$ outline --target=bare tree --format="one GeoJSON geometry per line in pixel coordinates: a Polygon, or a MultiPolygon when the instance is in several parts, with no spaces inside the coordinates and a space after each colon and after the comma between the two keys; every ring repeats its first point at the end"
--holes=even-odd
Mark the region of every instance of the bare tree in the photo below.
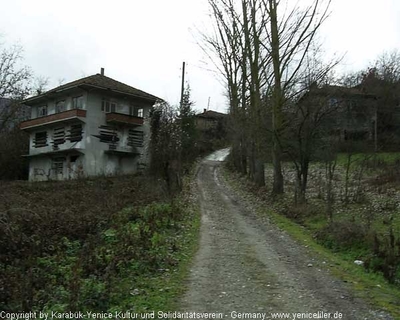
{"type": "Polygon", "coordinates": [[[30,82],[32,78],[32,73],[29,67],[20,67],[19,65],[22,60],[22,47],[16,45],[8,48],[0,44],[0,98],[6,98],[11,100],[11,102],[3,105],[0,109],[0,132],[5,130],[9,126],[9,122],[14,121],[17,116],[20,109],[20,104],[18,103],[30,93],[31,89],[30,82]]]}
{"type": "Polygon", "coordinates": [[[263,40],[263,26],[266,22],[267,16],[266,11],[259,0],[224,0],[220,1],[210,0],[209,1],[216,30],[213,36],[203,35],[204,42],[209,45],[208,49],[216,54],[226,81],[230,105],[230,129],[232,141],[232,155],[235,168],[246,174],[248,165],[250,178],[259,186],[263,186],[265,182],[264,172],[265,150],[263,133],[265,130],[264,126],[265,108],[263,96],[267,90],[263,87],[268,83],[264,79],[270,58],[266,53],[261,44],[263,40]]]}
{"type": "Polygon", "coordinates": [[[246,55],[243,46],[243,33],[234,0],[209,0],[209,4],[211,9],[211,15],[214,22],[214,30],[211,35],[202,33],[202,40],[199,44],[205,53],[214,64],[219,72],[222,76],[226,85],[229,102],[229,106],[230,116],[228,129],[230,137],[232,141],[232,148],[231,152],[234,166],[236,170],[246,174],[247,168],[247,136],[246,128],[247,118],[246,92],[245,81],[247,72],[246,69],[246,64],[243,59],[246,55]]]}
{"type": "Polygon", "coordinates": [[[318,31],[328,15],[330,1],[316,0],[311,1],[311,4],[304,9],[297,5],[292,8],[287,14],[280,15],[279,9],[283,7],[281,1],[273,0],[262,0],[264,5],[268,10],[270,24],[265,26],[265,33],[267,36],[267,42],[263,44],[265,48],[272,57],[273,70],[271,84],[273,88],[272,101],[272,121],[273,143],[273,153],[274,175],[273,192],[277,194],[284,192],[283,179],[281,165],[282,148],[280,141],[285,123],[283,110],[288,98],[296,92],[295,88],[298,83],[298,79],[310,48],[318,31]]]}
{"type": "Polygon", "coordinates": [[[30,89],[29,82],[32,77],[32,73],[29,67],[19,67],[19,64],[22,59],[22,47],[16,45],[9,48],[3,47],[0,53],[0,97],[19,98],[24,97],[30,93],[30,89]]]}
{"type": "Polygon", "coordinates": [[[321,49],[317,47],[309,52],[304,62],[303,70],[297,87],[295,90],[296,95],[292,99],[291,105],[286,108],[285,116],[287,121],[284,137],[281,134],[280,144],[284,152],[288,154],[294,165],[296,172],[295,202],[304,203],[306,200],[306,193],[308,178],[309,163],[317,158],[318,149],[325,144],[326,139],[335,132],[334,123],[338,112],[342,104],[333,84],[335,80],[333,72],[340,60],[333,60],[328,63],[323,62],[321,55],[321,49]]]}
{"type": "Polygon", "coordinates": [[[33,94],[39,95],[45,93],[47,90],[49,83],[49,78],[41,76],[37,77],[36,76],[33,86],[33,94]]]}
{"type": "Polygon", "coordinates": [[[164,179],[167,185],[168,190],[171,196],[172,196],[180,191],[182,187],[182,165],[181,167],[182,129],[180,123],[177,121],[178,117],[177,109],[172,107],[166,101],[159,101],[152,110],[151,121],[151,135],[150,148],[151,160],[150,167],[151,173],[164,179]]]}
{"type": "Polygon", "coordinates": [[[333,221],[333,207],[335,199],[335,194],[333,186],[333,181],[337,163],[337,141],[328,140],[328,144],[326,146],[323,151],[323,155],[325,164],[326,190],[326,213],[327,219],[331,224],[333,221]]]}
{"type": "Polygon", "coordinates": [[[303,9],[296,6],[287,14],[279,15],[277,7],[281,8],[281,2],[274,0],[209,0],[216,28],[214,36],[204,37],[212,52],[216,53],[226,80],[230,101],[232,123],[236,126],[232,150],[235,166],[238,168],[247,161],[240,161],[240,155],[244,153],[239,146],[245,144],[250,177],[260,186],[264,185],[264,164],[268,147],[269,137],[272,137],[272,149],[274,169],[273,192],[278,194],[283,192],[283,179],[281,166],[282,148],[285,127],[287,123],[284,118],[284,109],[299,91],[299,80],[303,72],[306,58],[318,30],[327,16],[330,1],[313,0],[310,6],[303,9]],[[268,115],[272,117],[271,121],[268,120],[268,115]]]}

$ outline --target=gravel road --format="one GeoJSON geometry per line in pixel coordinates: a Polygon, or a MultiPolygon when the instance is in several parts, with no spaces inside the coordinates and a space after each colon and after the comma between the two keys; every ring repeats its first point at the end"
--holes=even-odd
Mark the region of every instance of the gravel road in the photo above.
{"type": "Polygon", "coordinates": [[[225,319],[270,319],[277,318],[273,313],[288,313],[284,319],[394,319],[385,313],[372,310],[367,304],[352,295],[345,283],[331,276],[327,270],[329,265],[312,257],[305,246],[297,243],[271,223],[267,218],[258,218],[250,204],[229,188],[223,179],[220,170],[221,162],[217,161],[225,152],[220,153],[204,160],[199,169],[197,177],[198,194],[202,212],[199,250],[194,259],[187,285],[187,291],[181,302],[181,311],[205,313],[217,312],[225,319]]]}

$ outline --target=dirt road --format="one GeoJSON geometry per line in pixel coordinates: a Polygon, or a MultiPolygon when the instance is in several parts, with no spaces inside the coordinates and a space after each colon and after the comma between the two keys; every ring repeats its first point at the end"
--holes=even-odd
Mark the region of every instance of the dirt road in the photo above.
{"type": "Polygon", "coordinates": [[[265,218],[258,218],[249,204],[227,186],[220,173],[220,162],[216,161],[219,156],[214,155],[203,162],[198,172],[197,179],[202,215],[200,246],[192,266],[188,285],[188,290],[183,298],[181,310],[197,312],[218,312],[226,319],[252,318],[263,319],[274,318],[272,314],[280,312],[289,313],[284,319],[292,319],[296,318],[313,319],[327,319],[330,312],[330,319],[393,319],[384,313],[371,310],[366,304],[353,296],[343,282],[332,277],[327,271],[330,267],[325,263],[313,258],[304,246],[297,243],[265,218]],[[304,313],[297,315],[292,313],[304,313]]]}

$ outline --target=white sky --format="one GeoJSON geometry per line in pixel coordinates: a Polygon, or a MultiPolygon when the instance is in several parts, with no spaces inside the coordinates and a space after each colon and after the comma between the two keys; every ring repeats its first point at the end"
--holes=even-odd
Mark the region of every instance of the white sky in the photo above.
{"type": "MultiPolygon", "coordinates": [[[[180,97],[181,65],[184,60],[187,64],[186,77],[190,84],[195,107],[199,111],[207,107],[209,97],[211,98],[210,109],[224,112],[226,108],[226,100],[223,95],[224,89],[214,74],[206,69],[213,68],[211,63],[207,66],[204,62],[206,57],[196,43],[199,37],[194,30],[203,26],[209,22],[207,0],[117,0],[111,1],[93,0],[0,0],[0,32],[3,36],[2,41],[9,45],[19,42],[24,48],[25,63],[38,75],[50,78],[50,88],[58,85],[61,79],[67,82],[99,72],[101,67],[105,67],[105,75],[165,99],[172,104],[178,104],[180,97]]],[[[340,53],[347,53],[342,70],[357,70],[364,68],[382,52],[400,48],[400,0],[332,0],[332,14],[323,29],[322,39],[326,42],[327,54],[340,53]]]]}

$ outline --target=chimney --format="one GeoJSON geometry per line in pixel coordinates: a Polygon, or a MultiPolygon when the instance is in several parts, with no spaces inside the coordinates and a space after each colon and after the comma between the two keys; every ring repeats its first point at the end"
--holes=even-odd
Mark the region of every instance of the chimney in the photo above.
{"type": "Polygon", "coordinates": [[[104,68],[101,68],[101,75],[104,76],[104,68]]]}
{"type": "Polygon", "coordinates": [[[202,113],[206,113],[207,111],[208,110],[204,108],[204,112],[202,113]]]}

